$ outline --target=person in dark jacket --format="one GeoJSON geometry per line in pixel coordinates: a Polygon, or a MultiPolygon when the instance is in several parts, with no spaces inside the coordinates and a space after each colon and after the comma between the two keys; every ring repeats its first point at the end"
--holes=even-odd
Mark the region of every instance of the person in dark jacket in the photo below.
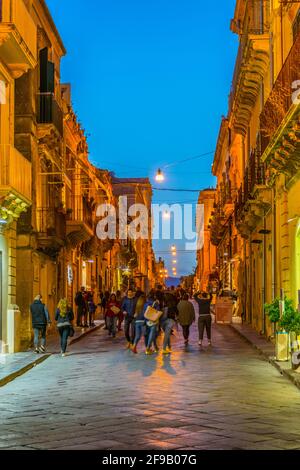
{"type": "Polygon", "coordinates": [[[88,294],[88,298],[87,303],[88,307],[89,319],[89,327],[94,327],[95,325],[94,320],[97,307],[94,301],[94,296],[92,291],[91,290],[88,294]]]}
{"type": "MultiPolygon", "coordinates": [[[[122,323],[124,319],[124,315],[122,310],[121,308],[118,317],[118,331],[122,331],[122,323]]],[[[121,304],[122,306],[122,302],[123,298],[122,294],[120,290],[117,290],[116,293],[116,299],[120,306],[121,304]]]]}
{"type": "Polygon", "coordinates": [[[175,326],[175,322],[178,312],[177,306],[177,302],[175,296],[169,296],[165,302],[164,313],[162,317],[161,322],[162,328],[164,332],[163,349],[163,354],[170,354],[172,350],[171,349],[171,338],[172,330],[175,326]]]}
{"type": "Polygon", "coordinates": [[[35,298],[33,303],[31,304],[30,309],[32,317],[32,325],[34,332],[34,347],[35,353],[44,353],[46,350],[46,334],[47,324],[51,324],[48,310],[46,306],[42,301],[42,297],[39,293],[35,298]]]}
{"type": "Polygon", "coordinates": [[[74,315],[72,310],[68,303],[67,299],[60,299],[56,312],[55,319],[57,323],[57,327],[60,335],[61,341],[61,354],[63,358],[66,354],[66,352],[68,337],[70,336],[71,328],[73,328],[72,323],[74,319],[74,315]]]}
{"type": "Polygon", "coordinates": [[[110,297],[110,295],[109,291],[105,291],[102,301],[103,313],[104,318],[105,322],[105,328],[103,329],[108,329],[108,324],[107,309],[110,297]]]}
{"type": "Polygon", "coordinates": [[[185,342],[185,345],[188,345],[189,337],[189,332],[191,324],[195,321],[195,312],[193,304],[189,301],[189,297],[187,293],[184,293],[182,299],[177,305],[178,313],[177,319],[179,324],[181,325],[185,342]]]}
{"type": "Polygon", "coordinates": [[[212,296],[202,292],[201,297],[200,297],[199,293],[195,293],[194,298],[198,304],[199,310],[198,324],[199,336],[199,346],[202,346],[203,339],[204,333],[204,328],[206,331],[208,341],[208,345],[211,346],[211,326],[212,322],[210,310],[211,304],[212,296]]]}
{"type": "Polygon", "coordinates": [[[85,325],[84,321],[87,314],[87,307],[84,294],[85,294],[85,290],[83,286],[80,291],[78,291],[75,297],[75,304],[77,307],[77,319],[76,323],[78,327],[80,327],[78,326],[84,327],[85,325]]]}
{"type": "Polygon", "coordinates": [[[125,318],[124,328],[125,330],[125,335],[127,342],[127,349],[130,349],[133,343],[135,334],[134,327],[134,320],[135,308],[137,300],[132,289],[128,289],[127,295],[123,299],[121,306],[121,310],[125,318]]]}

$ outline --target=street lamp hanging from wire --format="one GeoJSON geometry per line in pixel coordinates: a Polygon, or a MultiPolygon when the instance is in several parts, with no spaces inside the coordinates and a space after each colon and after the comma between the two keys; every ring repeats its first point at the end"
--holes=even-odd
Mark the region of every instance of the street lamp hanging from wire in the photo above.
{"type": "Polygon", "coordinates": [[[165,179],[164,175],[161,170],[162,169],[158,169],[157,173],[155,177],[155,180],[158,182],[163,182],[165,179]]]}

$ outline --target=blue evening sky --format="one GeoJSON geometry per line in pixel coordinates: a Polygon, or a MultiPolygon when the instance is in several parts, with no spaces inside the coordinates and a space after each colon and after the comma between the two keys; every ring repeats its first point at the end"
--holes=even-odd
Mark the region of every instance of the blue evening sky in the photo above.
{"type": "MultiPolygon", "coordinates": [[[[72,102],[82,124],[89,136],[90,160],[99,167],[111,169],[120,177],[150,177],[156,187],[153,178],[158,167],[214,150],[219,129],[221,116],[227,114],[227,104],[237,47],[237,39],[229,29],[230,20],[233,16],[235,1],[203,2],[199,0],[77,0],[48,0],[47,2],[67,50],[67,55],[62,62],[62,81],[72,83],[72,102]]],[[[213,154],[184,164],[171,166],[166,172],[166,181],[160,186],[166,188],[201,189],[214,185],[214,179],[210,173],[213,154]]],[[[153,202],[196,202],[198,193],[154,191],[153,202]]],[[[185,243],[176,241],[178,249],[178,276],[190,273],[195,265],[195,253],[181,253],[185,243]]],[[[165,255],[173,241],[154,241],[157,256],[165,257],[168,269],[172,267],[170,255],[165,255]]]]}

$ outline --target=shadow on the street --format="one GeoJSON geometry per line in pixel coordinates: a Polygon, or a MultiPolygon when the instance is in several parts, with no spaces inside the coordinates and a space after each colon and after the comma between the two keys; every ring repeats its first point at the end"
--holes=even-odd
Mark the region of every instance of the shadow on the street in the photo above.
{"type": "Polygon", "coordinates": [[[171,375],[175,375],[177,374],[176,370],[172,367],[171,360],[171,355],[165,355],[167,356],[162,356],[162,366],[161,368],[167,372],[167,373],[171,375]]]}

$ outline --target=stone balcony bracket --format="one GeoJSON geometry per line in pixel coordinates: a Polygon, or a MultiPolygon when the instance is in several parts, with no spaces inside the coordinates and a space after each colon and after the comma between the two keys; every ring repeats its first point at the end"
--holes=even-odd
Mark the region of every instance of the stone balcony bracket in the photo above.
{"type": "Polygon", "coordinates": [[[22,212],[26,212],[30,205],[30,204],[26,202],[15,194],[14,193],[10,193],[0,198],[0,218],[7,222],[6,226],[9,226],[11,223],[19,218],[22,212]]]}
{"type": "Polygon", "coordinates": [[[300,151],[300,104],[296,105],[292,105],[290,110],[272,139],[262,156],[262,161],[265,161],[269,167],[279,172],[284,174],[289,178],[293,177],[300,169],[300,161],[299,157],[300,151]]]}
{"type": "Polygon", "coordinates": [[[237,133],[242,135],[246,135],[253,109],[256,103],[259,94],[261,83],[267,69],[269,61],[269,35],[260,35],[258,39],[257,36],[250,35],[247,47],[246,47],[240,71],[240,76],[235,95],[233,111],[233,125],[237,133]]]}

